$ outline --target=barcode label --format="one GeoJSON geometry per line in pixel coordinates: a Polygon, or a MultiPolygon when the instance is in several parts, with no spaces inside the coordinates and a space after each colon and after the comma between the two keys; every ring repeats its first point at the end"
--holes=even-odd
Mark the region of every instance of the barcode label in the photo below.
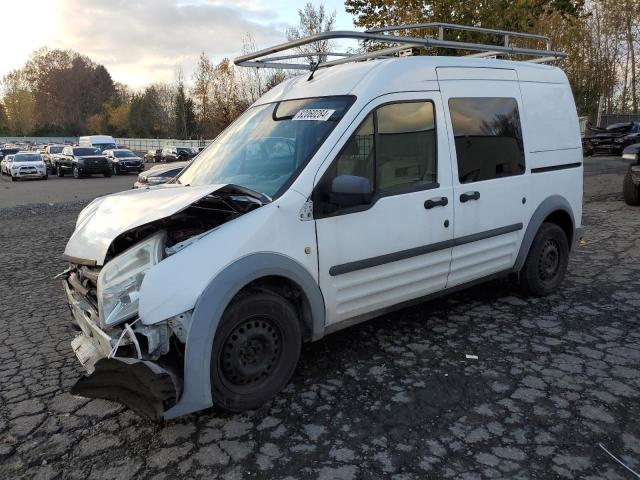
{"type": "Polygon", "coordinates": [[[292,120],[297,121],[306,121],[310,120],[319,121],[327,121],[336,110],[330,109],[302,109],[296,113],[292,120]]]}

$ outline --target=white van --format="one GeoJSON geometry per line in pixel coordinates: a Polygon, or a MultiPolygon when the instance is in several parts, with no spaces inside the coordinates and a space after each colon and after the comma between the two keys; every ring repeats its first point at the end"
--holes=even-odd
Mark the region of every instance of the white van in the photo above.
{"type": "MultiPolygon", "coordinates": [[[[566,76],[559,68],[531,63],[478,58],[409,56],[372,59],[356,56],[281,83],[257,101],[169,184],[98,197],[81,212],[64,254],[70,265],[62,276],[69,304],[82,333],[73,340],[72,347],[90,375],[79,379],[72,393],[120,400],[145,416],[172,418],[217,404],[233,411],[253,408],[274,397],[287,383],[295,370],[303,342],[316,341],[329,333],[403,306],[502,276],[516,277],[525,292],[542,296],[560,289],[571,248],[582,232],[582,150],[575,105],[566,76]]],[[[284,45],[253,56],[275,52],[284,45]]],[[[243,56],[237,63],[254,61],[243,56]]]]}
{"type": "Polygon", "coordinates": [[[101,151],[113,149],[117,148],[116,142],[112,136],[104,135],[92,135],[90,136],[85,136],[79,137],[79,146],[84,147],[92,147],[97,148],[101,151]]]}

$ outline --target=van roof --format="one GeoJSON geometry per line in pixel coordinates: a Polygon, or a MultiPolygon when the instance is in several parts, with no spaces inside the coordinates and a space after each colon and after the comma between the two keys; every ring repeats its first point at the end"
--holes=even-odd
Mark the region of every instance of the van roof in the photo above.
{"type": "Polygon", "coordinates": [[[478,74],[477,79],[489,79],[487,75],[498,70],[510,70],[516,73],[518,81],[568,84],[567,77],[560,68],[534,63],[481,58],[426,56],[412,56],[347,63],[316,71],[310,81],[308,72],[283,82],[259,99],[256,104],[268,103],[282,100],[323,96],[352,95],[371,98],[388,93],[406,91],[437,90],[438,68],[465,68],[464,78],[473,79],[474,69],[478,74]]]}

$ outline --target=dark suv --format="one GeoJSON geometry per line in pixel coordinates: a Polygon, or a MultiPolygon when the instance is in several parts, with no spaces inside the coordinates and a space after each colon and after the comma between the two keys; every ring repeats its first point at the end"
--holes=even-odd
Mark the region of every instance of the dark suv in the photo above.
{"type": "Polygon", "coordinates": [[[599,153],[621,155],[623,151],[627,146],[640,142],[640,122],[626,122],[613,124],[603,128],[596,127],[589,125],[582,142],[585,156],[591,155],[599,153]]]}
{"type": "Polygon", "coordinates": [[[111,177],[113,173],[111,163],[107,157],[102,154],[98,148],[92,147],[76,147],[66,146],[63,150],[58,162],[57,171],[58,176],[61,177],[66,173],[73,173],[74,179],[93,174],[102,174],[106,177],[111,177]]]}
{"type": "Polygon", "coordinates": [[[178,161],[186,161],[191,159],[196,155],[190,148],[186,147],[167,146],[162,149],[161,160],[162,162],[166,163],[178,161]]]}
{"type": "Polygon", "coordinates": [[[144,161],[132,151],[128,149],[113,149],[103,151],[103,154],[111,161],[112,165],[113,173],[117,175],[133,172],[139,173],[144,171],[144,161]]]}

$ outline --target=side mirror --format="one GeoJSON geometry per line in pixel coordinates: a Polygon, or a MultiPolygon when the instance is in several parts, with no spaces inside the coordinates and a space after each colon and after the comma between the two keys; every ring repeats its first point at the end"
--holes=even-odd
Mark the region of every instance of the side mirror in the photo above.
{"type": "Polygon", "coordinates": [[[333,179],[331,187],[330,201],[336,204],[341,208],[345,208],[363,205],[370,203],[372,198],[371,185],[370,180],[364,177],[348,175],[340,175],[333,179]]]}

